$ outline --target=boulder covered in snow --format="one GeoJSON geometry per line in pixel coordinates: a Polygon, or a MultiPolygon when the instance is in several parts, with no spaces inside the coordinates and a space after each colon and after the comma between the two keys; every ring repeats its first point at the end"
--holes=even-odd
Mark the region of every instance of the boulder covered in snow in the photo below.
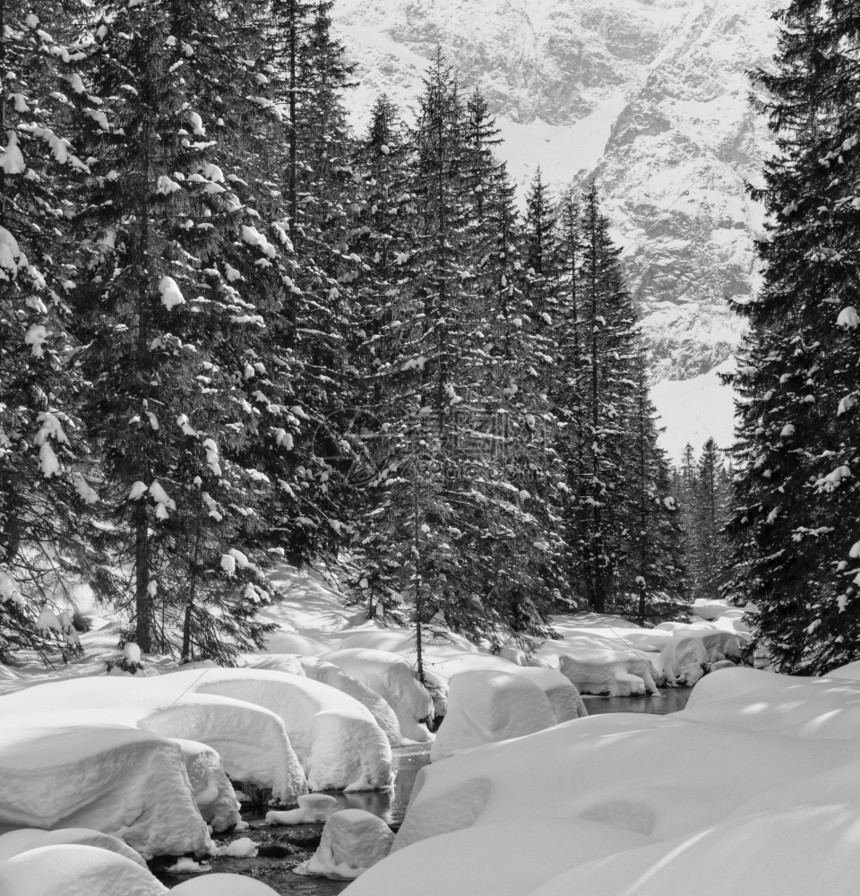
{"type": "Polygon", "coordinates": [[[290,803],[307,790],[307,784],[300,764],[286,734],[281,718],[266,708],[249,702],[200,692],[200,687],[209,673],[192,670],[161,676],[140,678],[99,676],[60,680],[37,685],[0,697],[0,711],[14,716],[17,727],[79,725],[135,728],[182,741],[197,741],[214,749],[221,758],[224,769],[233,780],[249,782],[264,788],[271,788],[274,798],[290,803]]]}
{"type": "Polygon", "coordinates": [[[448,712],[438,731],[431,748],[431,760],[435,762],[463,749],[531,734],[556,724],[555,714],[543,690],[535,683],[513,672],[489,671],[471,671],[457,674],[451,679],[448,702],[448,712]]]}
{"type": "Polygon", "coordinates": [[[337,809],[337,800],[331,795],[314,793],[305,795],[298,798],[298,808],[284,811],[270,811],[266,813],[265,820],[266,825],[291,825],[324,823],[337,809]]]}
{"type": "Polygon", "coordinates": [[[234,874],[209,873],[185,881],[172,888],[169,892],[173,896],[280,896],[276,891],[261,881],[246,876],[234,874]]]}
{"type": "Polygon", "coordinates": [[[310,859],[295,869],[296,873],[322,876],[337,879],[354,879],[387,856],[394,840],[394,835],[388,826],[377,816],[360,809],[347,809],[333,813],[326,822],[319,847],[310,859]]]}
{"type": "Polygon", "coordinates": [[[280,717],[303,768],[311,790],[365,790],[386,787],[391,783],[391,749],[388,740],[367,708],[344,692],[305,677],[264,669],[214,669],[193,686],[197,692],[232,698],[264,707],[280,717]]]}
{"type": "Polygon", "coordinates": [[[113,851],[80,844],[43,846],[23,852],[0,863],[0,892],[5,896],[128,896],[164,896],[168,891],[145,867],[113,851]]]}
{"type": "Polygon", "coordinates": [[[300,658],[304,673],[309,678],[342,691],[360,702],[370,711],[377,723],[386,735],[391,746],[400,746],[403,739],[396,713],[389,703],[379,694],[340,667],[320,657],[311,657],[305,656],[300,658]]]}
{"type": "Polygon", "coordinates": [[[744,634],[718,628],[708,623],[700,623],[689,625],[675,623],[666,633],[672,636],[667,639],[655,664],[668,686],[692,686],[716,664],[728,660],[736,664],[741,662],[743,651],[749,639],[744,634]]]}
{"type": "Polygon", "coordinates": [[[213,847],[207,827],[196,806],[180,746],[159,735],[120,725],[22,725],[20,716],[11,724],[0,725],[0,826],[51,828],[86,827],[120,838],[145,857],[162,854],[206,853],[213,847]]]}
{"type": "Polygon", "coordinates": [[[21,853],[44,846],[61,845],[83,845],[108,850],[126,858],[142,867],[146,867],[146,863],[140,854],[118,838],[89,828],[62,828],[50,831],[32,828],[22,828],[0,835],[0,863],[21,853]]]}
{"type": "Polygon", "coordinates": [[[348,648],[326,654],[323,658],[338,666],[382,697],[394,710],[404,737],[414,741],[427,742],[434,738],[424,722],[433,715],[433,702],[427,690],[418,681],[409,663],[398,655],[384,651],[365,648],[348,648]]]}
{"type": "Polygon", "coordinates": [[[538,667],[525,666],[516,668],[515,674],[536,684],[540,687],[548,699],[554,713],[556,722],[560,723],[587,716],[588,712],[578,690],[568,678],[557,669],[538,667]]]}
{"type": "Polygon", "coordinates": [[[657,694],[658,690],[654,679],[655,671],[651,663],[635,650],[592,644],[582,645],[574,643],[569,646],[570,653],[559,655],[559,670],[570,680],[580,693],[611,696],[623,696],[657,694]]]}

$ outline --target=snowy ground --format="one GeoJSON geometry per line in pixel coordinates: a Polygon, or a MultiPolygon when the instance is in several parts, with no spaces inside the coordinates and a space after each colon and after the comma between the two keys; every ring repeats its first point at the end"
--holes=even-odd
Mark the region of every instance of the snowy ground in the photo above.
{"type": "MultiPolygon", "coordinates": [[[[360,876],[347,892],[358,894],[562,894],[575,879],[578,894],[633,894],[689,891],[746,893],[777,892],[760,884],[770,871],[786,884],[780,893],[847,893],[860,867],[849,848],[859,827],[860,673],[849,667],[832,680],[804,681],[738,667],[748,639],[739,609],[700,601],[691,621],[645,629],[608,616],[560,617],[553,622],[558,635],[528,660],[514,648],[498,656],[447,631],[431,633],[424,647],[428,688],[416,680],[414,633],[386,627],[344,608],[336,592],[316,578],[283,569],[278,574],[286,599],[269,615],[280,624],[265,653],[248,655],[246,668],[225,671],[205,664],[179,671],[166,657],[144,657],[142,673],[104,675],[105,661],[116,655],[117,621],[95,617],[93,630],[81,637],[86,655],[61,668],[46,668],[33,656],[0,670],[0,889],[4,896],[108,896],[134,894],[167,893],[140,863],[140,855],[207,856],[216,848],[210,834],[242,824],[233,783],[246,781],[270,789],[286,806],[268,819],[273,825],[328,818],[325,840],[305,870],[342,878],[360,876]],[[386,788],[391,778],[391,747],[415,741],[431,742],[432,766],[419,774],[412,802],[390,854],[377,820],[353,809],[333,813],[328,798],[308,790],[386,788]],[[580,694],[639,695],[666,685],[696,685],[687,711],[670,716],[612,715],[587,717],[580,694]],[[805,838],[815,847],[792,876],[776,866],[782,841],[799,851],[805,838]],[[446,716],[434,738],[427,721],[446,716]],[[53,828],[52,839],[22,830],[53,828]],[[743,836],[761,844],[759,850],[745,847],[743,836]],[[844,869],[837,881],[824,866],[844,869]]],[[[272,891],[209,874],[174,888],[176,893],[241,896],[272,891]]],[[[252,856],[256,844],[248,838],[232,845],[252,856]]]]}

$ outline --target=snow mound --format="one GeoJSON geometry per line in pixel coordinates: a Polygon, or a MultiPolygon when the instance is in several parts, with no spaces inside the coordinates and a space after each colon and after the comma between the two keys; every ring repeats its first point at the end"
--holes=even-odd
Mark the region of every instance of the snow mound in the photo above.
{"type": "Polygon", "coordinates": [[[283,654],[246,654],[244,658],[248,666],[252,668],[274,670],[304,677],[305,673],[302,662],[303,658],[297,655],[283,654]]]}
{"type": "Polygon", "coordinates": [[[44,846],[61,845],[83,845],[111,851],[145,868],[147,864],[138,852],[116,837],[89,828],[65,828],[52,831],[30,828],[24,828],[9,832],[0,836],[0,863],[21,853],[44,846]]]}
{"type": "Polygon", "coordinates": [[[310,656],[318,655],[329,651],[330,647],[321,642],[294,632],[284,631],[275,631],[266,636],[265,645],[266,653],[277,654],[288,654],[310,656]]]}
{"type": "Polygon", "coordinates": [[[229,843],[217,851],[219,855],[237,858],[248,858],[257,856],[258,844],[248,837],[242,837],[229,843]]]}
{"type": "Polygon", "coordinates": [[[450,683],[448,711],[431,747],[431,761],[438,761],[460,750],[534,733],[556,724],[555,714],[543,690],[535,683],[512,672],[490,671],[462,672],[452,678],[450,683]]]}
{"type": "Polygon", "coordinates": [[[693,690],[685,710],[676,716],[814,741],[827,740],[860,740],[860,681],[834,678],[805,678],[746,668],[722,669],[706,677],[693,690]]]}
{"type": "Polygon", "coordinates": [[[29,850],[0,863],[0,892],[5,896],[118,896],[164,896],[168,891],[146,868],[129,859],[114,852],[92,846],[63,844],[44,846],[29,850]]]}
{"type": "Polygon", "coordinates": [[[303,767],[310,790],[366,790],[387,787],[391,782],[391,749],[387,738],[366,708],[356,700],[340,691],[304,677],[263,669],[212,669],[196,686],[197,692],[232,698],[264,707],[280,717],[303,767]]]}
{"type": "Polygon", "coordinates": [[[193,878],[174,887],[169,891],[171,895],[186,896],[278,896],[277,891],[258,880],[240,875],[232,874],[210,874],[193,878]]]}
{"type": "Polygon", "coordinates": [[[626,696],[658,693],[654,678],[656,673],[651,663],[635,650],[611,647],[607,644],[595,644],[590,640],[585,643],[571,642],[567,647],[570,652],[559,655],[559,669],[581,693],[614,696],[626,696]]]}
{"type": "MultiPolygon", "coordinates": [[[[754,795],[820,771],[860,759],[860,742],[789,738],[672,715],[608,714],[580,719],[524,737],[456,754],[421,771],[406,816],[395,841],[395,850],[435,835],[474,825],[505,823],[516,816],[525,827],[534,819],[566,821],[577,816],[665,840],[722,820],[754,795]],[[731,775],[703,776],[702,769],[731,769],[731,775]],[[641,771],[647,756],[647,775],[641,771]]],[[[717,672],[715,678],[733,673],[717,672]]]]}
{"type": "Polygon", "coordinates": [[[180,746],[165,738],[129,727],[104,725],[93,726],[33,725],[4,725],[0,734],[0,826],[45,828],[89,827],[120,838],[145,857],[161,854],[207,853],[212,845],[207,828],[196,807],[180,746]]]}
{"type": "Polygon", "coordinates": [[[433,702],[427,690],[417,680],[409,663],[398,655],[379,650],[363,648],[348,648],[326,654],[323,658],[339,667],[383,698],[394,709],[403,737],[420,742],[429,742],[434,738],[423,721],[433,715],[433,702]]]}
{"type": "Polygon", "coordinates": [[[857,848],[859,803],[847,805],[808,806],[781,813],[772,813],[726,822],[693,835],[626,852],[569,870],[532,892],[531,896],[568,896],[573,892],[597,896],[662,896],[685,893],[729,894],[740,896],[826,894],[830,896],[854,896],[860,876],[860,852],[857,848]]]}
{"type": "Polygon", "coordinates": [[[661,671],[666,683],[671,686],[693,686],[715,664],[729,660],[738,664],[741,660],[743,648],[748,639],[744,636],[734,632],[718,629],[710,625],[692,625],[674,628],[655,664],[656,668],[661,671]]]}
{"type": "Polygon", "coordinates": [[[372,689],[338,666],[321,658],[305,656],[301,658],[301,664],[305,675],[309,678],[342,691],[362,704],[368,709],[388,739],[391,746],[398,746],[402,744],[403,739],[396,713],[386,700],[372,689]]]}
{"type": "Polygon", "coordinates": [[[577,689],[566,676],[556,669],[537,667],[519,667],[514,670],[516,675],[534,683],[539,686],[546,696],[554,713],[556,722],[560,723],[587,716],[588,712],[577,689]]]}
{"type": "MultiPolygon", "coordinates": [[[[349,896],[375,896],[398,892],[391,884],[397,880],[405,882],[400,892],[415,896],[517,896],[528,893],[545,881],[577,864],[654,842],[651,838],[594,822],[572,819],[563,824],[531,819],[527,825],[520,825],[516,821],[478,826],[445,834],[419,842],[396,852],[367,872],[346,890],[349,896]],[[415,874],[415,868],[432,868],[432,874],[415,874]],[[507,858],[506,848],[516,854],[515,862],[507,858]]],[[[572,888],[566,896],[580,891],[572,888]]]]}
{"type": "Polygon", "coordinates": [[[287,736],[281,718],[259,705],[200,692],[200,687],[213,672],[207,669],[203,675],[198,669],[153,677],[117,677],[99,676],[62,680],[34,686],[1,697],[3,710],[14,714],[18,725],[34,724],[49,725],[59,724],[122,725],[147,731],[166,737],[200,742],[214,749],[220,755],[225,772],[234,780],[251,782],[260,787],[271,788],[275,798],[289,803],[308,790],[302,769],[287,736]]]}
{"type": "Polygon", "coordinates": [[[319,847],[310,859],[295,869],[296,873],[321,876],[337,879],[354,879],[387,856],[395,837],[389,827],[377,816],[360,809],[347,809],[333,813],[326,822],[319,847]]]}
{"type": "Polygon", "coordinates": [[[240,807],[233,788],[224,770],[220,756],[214,749],[200,742],[177,738],[171,738],[181,747],[195,803],[202,817],[217,833],[231,829],[241,821],[239,810],[240,807]]]}
{"type": "Polygon", "coordinates": [[[309,824],[325,822],[337,808],[337,800],[333,797],[323,794],[307,794],[298,798],[298,808],[285,811],[270,811],[266,813],[265,821],[266,825],[288,825],[309,824]]]}

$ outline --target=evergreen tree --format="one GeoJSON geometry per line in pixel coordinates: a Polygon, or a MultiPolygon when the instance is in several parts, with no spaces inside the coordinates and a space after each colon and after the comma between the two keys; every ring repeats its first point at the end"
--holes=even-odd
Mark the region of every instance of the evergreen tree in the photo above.
{"type": "Polygon", "coordinates": [[[74,363],[74,344],[68,333],[69,318],[67,296],[76,274],[65,258],[70,257],[68,235],[68,185],[86,169],[66,135],[67,115],[77,102],[88,104],[76,66],[86,54],[68,42],[74,29],[67,6],[58,2],[32,2],[23,6],[5,1],[0,3],[0,131],[6,142],[0,153],[0,659],[19,646],[46,646],[52,634],[66,643],[52,613],[39,620],[41,606],[69,595],[69,586],[86,571],[88,523],[84,508],[99,499],[85,473],[86,443],[76,414],[81,385],[74,363]]]}
{"type": "Polygon", "coordinates": [[[723,531],[728,522],[729,484],[721,453],[713,439],[709,438],[704,445],[698,463],[693,494],[695,502],[692,514],[693,518],[690,534],[690,564],[692,568],[693,588],[693,597],[699,599],[717,599],[728,572],[729,558],[729,543],[723,531]]]}
{"type": "Polygon", "coordinates": [[[584,337],[582,368],[584,434],[581,479],[576,505],[569,517],[569,539],[575,581],[588,604],[595,612],[604,612],[615,593],[618,572],[626,547],[622,534],[626,522],[624,518],[625,473],[622,452],[626,424],[629,419],[633,391],[632,366],[636,356],[635,316],[631,300],[623,285],[618,259],[619,250],[613,246],[608,233],[609,222],[600,210],[596,189],[592,186],[584,196],[581,222],[582,260],[578,291],[581,301],[584,337]]]}
{"type": "Polygon", "coordinates": [[[632,599],[628,613],[635,616],[642,625],[677,619],[686,602],[686,572],[684,568],[682,534],[678,519],[679,507],[671,492],[669,464],[657,443],[659,431],[655,420],[656,412],[651,402],[644,357],[641,353],[634,366],[635,392],[627,452],[630,459],[626,489],[629,495],[628,545],[621,578],[622,595],[629,595],[632,599]]]}
{"type": "Polygon", "coordinates": [[[765,264],[765,282],[759,296],[739,309],[751,326],[734,380],[740,394],[738,438],[734,453],[736,486],[732,528],[738,549],[730,592],[739,601],[752,600],[758,611],[752,618],[759,643],[767,646],[780,669],[821,672],[858,657],[860,550],[849,522],[860,512],[860,489],[853,474],[857,467],[858,316],[856,306],[857,216],[854,185],[859,163],[856,135],[860,89],[855,63],[845,48],[856,43],[860,22],[852,5],[836,0],[795,0],[777,16],[782,26],[774,72],[758,72],[757,82],[769,95],[762,105],[777,139],[778,154],[765,165],[765,187],[759,194],[770,214],[769,232],[759,251],[765,264]]]}
{"type": "Polygon", "coordinates": [[[279,252],[258,227],[259,215],[238,197],[245,182],[231,171],[232,149],[217,137],[248,93],[241,11],[216,3],[187,4],[167,1],[142,4],[111,3],[97,29],[91,81],[103,102],[89,139],[98,152],[88,210],[79,219],[88,259],[87,283],[78,296],[82,336],[86,338],[85,370],[94,382],[88,425],[104,460],[107,504],[115,523],[104,532],[105,558],[95,582],[97,591],[124,607],[128,588],[133,593],[131,638],[145,651],[172,651],[187,659],[210,656],[225,661],[260,640],[267,628],[256,616],[272,592],[246,537],[267,498],[267,477],[236,462],[249,441],[264,439],[268,414],[288,422],[282,390],[258,382],[267,372],[263,361],[252,362],[256,332],[267,323],[254,299],[271,293],[268,275],[279,252]]]}

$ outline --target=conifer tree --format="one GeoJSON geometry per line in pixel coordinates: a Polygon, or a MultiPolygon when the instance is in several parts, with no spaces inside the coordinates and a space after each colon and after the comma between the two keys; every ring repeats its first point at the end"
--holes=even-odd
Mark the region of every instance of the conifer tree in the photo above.
{"type": "Polygon", "coordinates": [[[682,532],[678,521],[679,506],[670,491],[670,469],[664,454],[656,442],[659,433],[655,419],[656,412],[651,401],[644,356],[641,352],[634,365],[635,391],[626,453],[629,458],[626,488],[628,495],[628,542],[621,580],[622,595],[630,595],[632,605],[628,610],[642,625],[677,619],[686,602],[686,577],[683,559],[682,532]]]}
{"type": "Polygon", "coordinates": [[[68,293],[76,276],[68,257],[68,185],[87,170],[67,136],[64,119],[76,102],[88,103],[76,66],[86,54],[70,42],[74,28],[67,5],[57,2],[8,3],[0,1],[0,131],[6,144],[0,149],[0,658],[19,646],[45,646],[52,637],[66,643],[51,607],[55,598],[69,598],[69,588],[86,569],[88,525],[85,508],[98,497],[85,473],[86,442],[76,413],[81,385],[74,363],[74,344],[69,335],[68,293]],[[40,622],[40,607],[46,604],[46,614],[40,622]]]}
{"type": "Polygon", "coordinates": [[[854,60],[843,49],[856,43],[860,26],[852,5],[831,0],[795,0],[777,15],[782,27],[774,72],[758,72],[756,82],[768,95],[762,104],[776,138],[779,153],[765,165],[765,187],[759,194],[771,216],[766,239],[759,248],[766,269],[763,290],[740,310],[751,325],[734,380],[740,394],[738,439],[734,454],[736,487],[732,529],[738,549],[730,592],[739,601],[751,600],[759,611],[751,618],[759,639],[781,669],[821,672],[858,657],[860,558],[857,533],[851,524],[860,510],[860,489],[856,481],[858,433],[857,391],[858,325],[854,271],[857,248],[857,220],[854,202],[858,157],[856,134],[860,88],[854,60]]]}
{"type": "Polygon", "coordinates": [[[186,659],[209,656],[225,661],[260,640],[266,629],[256,615],[272,593],[246,537],[267,497],[266,476],[235,461],[248,441],[265,438],[268,415],[284,420],[282,442],[290,435],[282,388],[258,382],[267,374],[263,360],[254,361],[253,338],[267,322],[254,300],[270,291],[267,275],[279,253],[271,239],[286,239],[284,232],[258,230],[259,216],[241,197],[244,181],[228,168],[233,159],[229,146],[217,138],[248,92],[241,30],[242,12],[216,3],[186,4],[167,0],[146,4],[114,3],[98,25],[91,80],[103,102],[89,138],[98,152],[89,207],[79,220],[88,255],[87,285],[78,294],[81,332],[89,344],[84,367],[94,384],[89,427],[104,459],[108,508],[115,523],[105,531],[105,560],[94,585],[120,607],[131,589],[132,638],[143,649],[176,652],[186,659]]]}
{"type": "Polygon", "coordinates": [[[585,431],[581,494],[571,524],[571,546],[576,578],[589,606],[597,612],[604,612],[615,591],[619,567],[626,548],[622,535],[625,521],[623,517],[625,472],[623,468],[622,445],[632,397],[632,367],[635,357],[635,315],[630,297],[624,287],[618,262],[619,250],[613,246],[608,233],[609,222],[600,210],[596,189],[592,186],[584,196],[581,222],[582,260],[579,294],[582,299],[584,340],[582,372],[585,431]]]}
{"type": "Polygon", "coordinates": [[[722,456],[712,437],[704,443],[697,467],[693,495],[694,503],[690,533],[690,565],[692,569],[693,597],[699,599],[717,599],[722,585],[727,577],[729,565],[729,543],[723,530],[728,522],[729,483],[722,456]]]}

